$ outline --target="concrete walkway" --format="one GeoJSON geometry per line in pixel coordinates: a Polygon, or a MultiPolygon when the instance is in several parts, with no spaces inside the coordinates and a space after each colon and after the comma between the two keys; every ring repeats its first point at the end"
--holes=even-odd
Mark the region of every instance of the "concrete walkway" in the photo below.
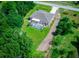
{"type": "Polygon", "coordinates": [[[53,25],[52,25],[50,30],[48,34],[42,42],[37,49],[39,51],[45,51],[49,48],[50,44],[48,44],[52,41],[53,37],[52,32],[55,32],[56,28],[56,26],[57,26],[59,22],[60,16],[59,17],[58,16],[56,20],[55,20],[53,25]]]}

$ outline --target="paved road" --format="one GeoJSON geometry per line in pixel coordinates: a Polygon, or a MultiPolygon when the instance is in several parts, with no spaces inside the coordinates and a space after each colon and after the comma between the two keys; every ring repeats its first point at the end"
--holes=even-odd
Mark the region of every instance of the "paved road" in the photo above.
{"type": "Polygon", "coordinates": [[[69,6],[65,6],[54,4],[43,2],[39,2],[35,1],[34,3],[46,5],[54,7],[52,6],[55,6],[61,8],[67,9],[75,11],[79,11],[79,8],[74,8],[69,6]]]}
{"type": "Polygon", "coordinates": [[[58,24],[60,17],[58,17],[54,22],[54,23],[51,28],[45,39],[44,39],[37,49],[39,51],[46,51],[49,47],[50,46],[49,42],[51,42],[53,37],[54,36],[50,33],[55,32],[56,28],[56,27],[58,24]]]}

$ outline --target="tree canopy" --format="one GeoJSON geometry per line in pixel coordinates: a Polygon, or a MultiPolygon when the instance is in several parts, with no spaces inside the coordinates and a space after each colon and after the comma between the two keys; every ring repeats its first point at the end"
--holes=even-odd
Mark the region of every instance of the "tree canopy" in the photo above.
{"type": "Polygon", "coordinates": [[[58,27],[57,25],[57,29],[56,34],[64,35],[69,33],[73,31],[72,30],[73,25],[72,20],[71,22],[67,16],[63,17],[60,21],[58,27]]]}
{"type": "Polygon", "coordinates": [[[74,28],[75,23],[74,25],[73,22],[67,17],[63,17],[60,21],[58,26],[54,37],[53,40],[51,51],[51,57],[59,58],[57,57],[66,58],[71,58],[78,57],[79,53],[79,45],[78,47],[79,42],[78,44],[79,38],[79,32],[75,26],[74,28]]]}
{"type": "Polygon", "coordinates": [[[0,10],[1,10],[0,13],[0,57],[3,57],[1,58],[6,57],[8,58],[13,57],[32,57],[32,52],[31,54],[32,50],[32,44],[33,46],[32,41],[29,37],[28,38],[26,33],[21,31],[22,23],[23,25],[23,19],[22,21],[23,18],[27,13],[28,12],[33,8],[35,4],[32,2],[14,2],[16,1],[10,2],[12,1],[8,2],[6,0],[5,4],[4,2],[0,2],[4,4],[0,4],[2,6],[0,10]],[[22,32],[22,35],[20,35],[20,32],[22,32]]]}

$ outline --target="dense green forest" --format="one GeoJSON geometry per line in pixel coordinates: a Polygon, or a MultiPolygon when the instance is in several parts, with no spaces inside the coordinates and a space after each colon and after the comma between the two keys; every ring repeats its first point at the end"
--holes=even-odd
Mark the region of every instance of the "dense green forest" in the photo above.
{"type": "Polygon", "coordinates": [[[31,57],[32,53],[31,54],[32,50],[32,40],[29,38],[28,38],[26,33],[22,33],[22,35],[20,35],[21,29],[23,22],[23,17],[36,5],[32,2],[18,2],[20,1],[16,2],[12,2],[8,1],[10,2],[3,1],[5,2],[0,2],[0,57],[31,57]]]}
{"type": "Polygon", "coordinates": [[[53,39],[51,51],[52,53],[51,52],[51,57],[55,57],[55,58],[59,57],[64,58],[71,58],[78,57],[79,55],[79,45],[78,47],[79,43],[79,29],[78,28],[79,26],[75,26],[78,25],[76,23],[74,24],[75,23],[68,18],[70,17],[65,16],[63,17],[62,17],[60,21],[58,27],[57,25],[57,29],[55,33],[53,33],[54,35],[54,41],[53,39]]]}

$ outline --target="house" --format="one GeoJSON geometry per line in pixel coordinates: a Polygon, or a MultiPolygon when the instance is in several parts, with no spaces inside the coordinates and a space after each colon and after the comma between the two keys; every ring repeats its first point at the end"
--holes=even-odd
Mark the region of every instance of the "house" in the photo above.
{"type": "Polygon", "coordinates": [[[56,12],[55,10],[50,11],[52,12],[48,12],[41,10],[39,10],[35,12],[30,16],[30,22],[31,26],[37,28],[37,29],[41,29],[47,26],[50,26],[51,23],[54,19],[56,12]]]}

